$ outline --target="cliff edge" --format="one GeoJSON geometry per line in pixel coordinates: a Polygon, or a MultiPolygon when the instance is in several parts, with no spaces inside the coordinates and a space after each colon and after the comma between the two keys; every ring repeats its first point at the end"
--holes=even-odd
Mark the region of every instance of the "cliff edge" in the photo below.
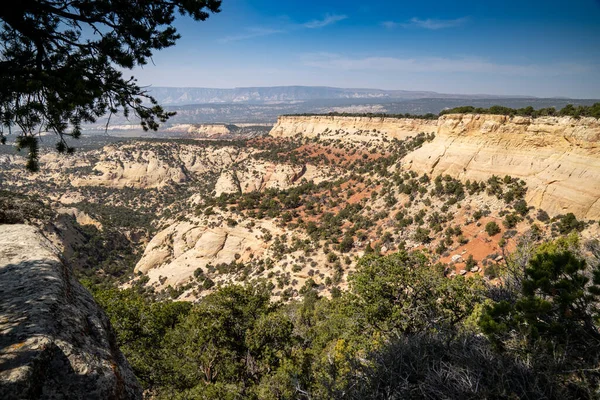
{"type": "Polygon", "coordinates": [[[0,399],[141,399],[141,389],[128,363],[117,347],[108,319],[87,290],[76,280],[68,266],[63,263],[52,246],[36,228],[26,225],[0,225],[0,399]]]}
{"type": "Polygon", "coordinates": [[[551,216],[572,212],[579,218],[600,220],[600,120],[593,118],[551,117],[532,118],[515,116],[450,114],[439,117],[436,138],[405,157],[403,163],[406,168],[434,176],[447,174],[463,180],[486,180],[493,175],[501,177],[508,175],[524,180],[529,188],[526,197],[528,204],[547,211],[551,216]]]}
{"type": "Polygon", "coordinates": [[[292,137],[299,135],[310,138],[325,137],[334,139],[341,138],[346,138],[357,141],[367,141],[377,137],[377,133],[383,134],[388,138],[402,139],[422,133],[437,133],[437,120],[432,120],[405,118],[373,117],[317,115],[313,116],[281,116],[269,134],[274,137],[292,137]]]}
{"type": "Polygon", "coordinates": [[[485,181],[493,175],[503,177],[507,175],[522,179],[528,184],[527,201],[531,205],[546,211],[552,216],[572,212],[579,218],[600,220],[600,120],[588,117],[531,117],[478,114],[446,114],[434,120],[398,118],[335,116],[281,116],[270,134],[275,137],[293,137],[297,135],[324,140],[333,139],[373,143],[377,138],[385,150],[386,138],[402,139],[421,133],[435,134],[435,138],[409,154],[402,160],[403,168],[434,176],[447,174],[464,181],[469,180],[485,181]]]}

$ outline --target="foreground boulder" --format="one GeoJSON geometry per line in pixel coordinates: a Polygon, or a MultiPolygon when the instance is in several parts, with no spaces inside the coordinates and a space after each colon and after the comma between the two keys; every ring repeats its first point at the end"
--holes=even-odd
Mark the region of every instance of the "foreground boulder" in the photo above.
{"type": "Polygon", "coordinates": [[[107,317],[98,306],[89,292],[77,281],[69,267],[62,262],[53,247],[36,228],[25,225],[0,225],[0,399],[137,399],[142,397],[140,387],[128,363],[118,348],[107,317]]]}

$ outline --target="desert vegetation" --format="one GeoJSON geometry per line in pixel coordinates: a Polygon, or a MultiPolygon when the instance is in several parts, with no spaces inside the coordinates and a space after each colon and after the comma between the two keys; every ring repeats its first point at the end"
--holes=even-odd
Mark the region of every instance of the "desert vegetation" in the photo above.
{"type": "Polygon", "coordinates": [[[444,268],[422,252],[403,251],[385,256],[372,254],[362,257],[350,279],[350,290],[336,293],[328,300],[307,284],[302,300],[289,303],[271,302],[269,288],[263,283],[221,287],[196,304],[168,301],[156,302],[135,288],[122,291],[115,289],[97,290],[93,293],[109,314],[121,346],[146,389],[158,398],[379,398],[399,397],[428,398],[444,393],[454,397],[507,398],[593,398],[599,376],[595,370],[598,360],[598,333],[596,305],[598,301],[599,247],[597,242],[579,243],[575,235],[538,246],[523,242],[501,269],[502,283],[491,285],[478,276],[449,279],[444,276],[444,268]]]}
{"type": "Polygon", "coordinates": [[[530,106],[517,109],[501,106],[493,106],[489,108],[483,108],[468,106],[458,107],[442,111],[439,115],[450,114],[489,114],[513,116],[527,116],[531,117],[556,116],[569,116],[577,118],[582,117],[587,117],[600,118],[600,103],[595,103],[590,106],[581,105],[577,106],[569,104],[558,110],[553,107],[535,109],[530,106]]]}
{"type": "MultiPolygon", "coordinates": [[[[422,251],[435,262],[444,263],[447,276],[477,275],[494,279],[503,254],[512,251],[520,237],[533,228],[536,242],[583,229],[590,224],[568,215],[551,218],[542,210],[533,210],[524,199],[528,189],[523,181],[507,176],[492,176],[484,181],[467,180],[463,182],[448,175],[431,176],[401,169],[403,157],[433,139],[433,135],[419,134],[404,140],[384,140],[366,144],[323,137],[281,139],[259,138],[243,141],[150,140],[113,144],[102,150],[92,150],[71,156],[63,188],[55,183],[53,166],[45,170],[27,188],[16,185],[22,171],[9,169],[4,172],[5,182],[13,190],[31,194],[42,193],[58,202],[66,197],[71,208],[97,221],[96,226],[73,221],[67,225],[77,233],[68,245],[70,257],[82,279],[104,287],[120,282],[139,284],[152,296],[163,299],[198,299],[232,283],[264,282],[273,297],[285,301],[300,298],[311,289],[328,298],[346,289],[359,258],[366,254],[384,255],[399,251],[422,251]],[[169,231],[167,238],[172,238],[190,229],[222,234],[224,247],[238,236],[248,244],[193,263],[185,261],[185,275],[177,279],[169,278],[169,263],[179,263],[177,256],[169,250],[155,274],[133,273],[137,265],[154,258],[152,249],[179,247],[175,242],[147,243],[169,231]],[[133,175],[134,168],[144,170],[150,162],[162,166],[151,175],[133,175]],[[104,180],[106,168],[117,168],[123,182],[104,180]]],[[[219,245],[185,241],[184,248],[219,245]]]]}
{"type": "Polygon", "coordinates": [[[592,398],[598,377],[593,367],[596,362],[598,243],[589,238],[599,224],[568,212],[552,215],[529,204],[527,182],[509,175],[492,175],[478,180],[412,170],[405,157],[436,138],[424,133],[396,140],[376,131],[325,130],[314,137],[256,138],[242,141],[150,140],[124,141],[61,158],[44,151],[40,155],[41,170],[28,185],[21,185],[23,170],[18,157],[2,171],[3,182],[10,191],[0,196],[6,222],[32,222],[55,234],[74,270],[110,316],[119,344],[149,396],[156,398],[279,398],[431,398],[441,393],[470,398],[592,398]],[[567,332],[578,332],[578,340],[569,340],[567,332]]]}

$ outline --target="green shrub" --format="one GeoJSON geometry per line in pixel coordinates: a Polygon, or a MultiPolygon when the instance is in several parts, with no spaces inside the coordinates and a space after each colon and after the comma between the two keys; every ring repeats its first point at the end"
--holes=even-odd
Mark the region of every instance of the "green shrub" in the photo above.
{"type": "Polygon", "coordinates": [[[486,223],[485,230],[489,236],[493,236],[499,233],[500,233],[501,230],[497,223],[493,221],[486,223]]]}

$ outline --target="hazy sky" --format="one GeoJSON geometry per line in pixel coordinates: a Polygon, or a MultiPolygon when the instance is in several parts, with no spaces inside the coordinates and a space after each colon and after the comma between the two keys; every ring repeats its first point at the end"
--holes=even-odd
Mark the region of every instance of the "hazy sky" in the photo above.
{"type": "Polygon", "coordinates": [[[176,46],[155,54],[154,63],[133,71],[141,84],[157,86],[231,87],[252,86],[304,85],[416,90],[430,90],[449,93],[519,94],[552,97],[600,98],[600,0],[468,0],[411,1],[305,0],[223,0],[222,11],[199,23],[180,17],[175,23],[182,37],[176,46]]]}

